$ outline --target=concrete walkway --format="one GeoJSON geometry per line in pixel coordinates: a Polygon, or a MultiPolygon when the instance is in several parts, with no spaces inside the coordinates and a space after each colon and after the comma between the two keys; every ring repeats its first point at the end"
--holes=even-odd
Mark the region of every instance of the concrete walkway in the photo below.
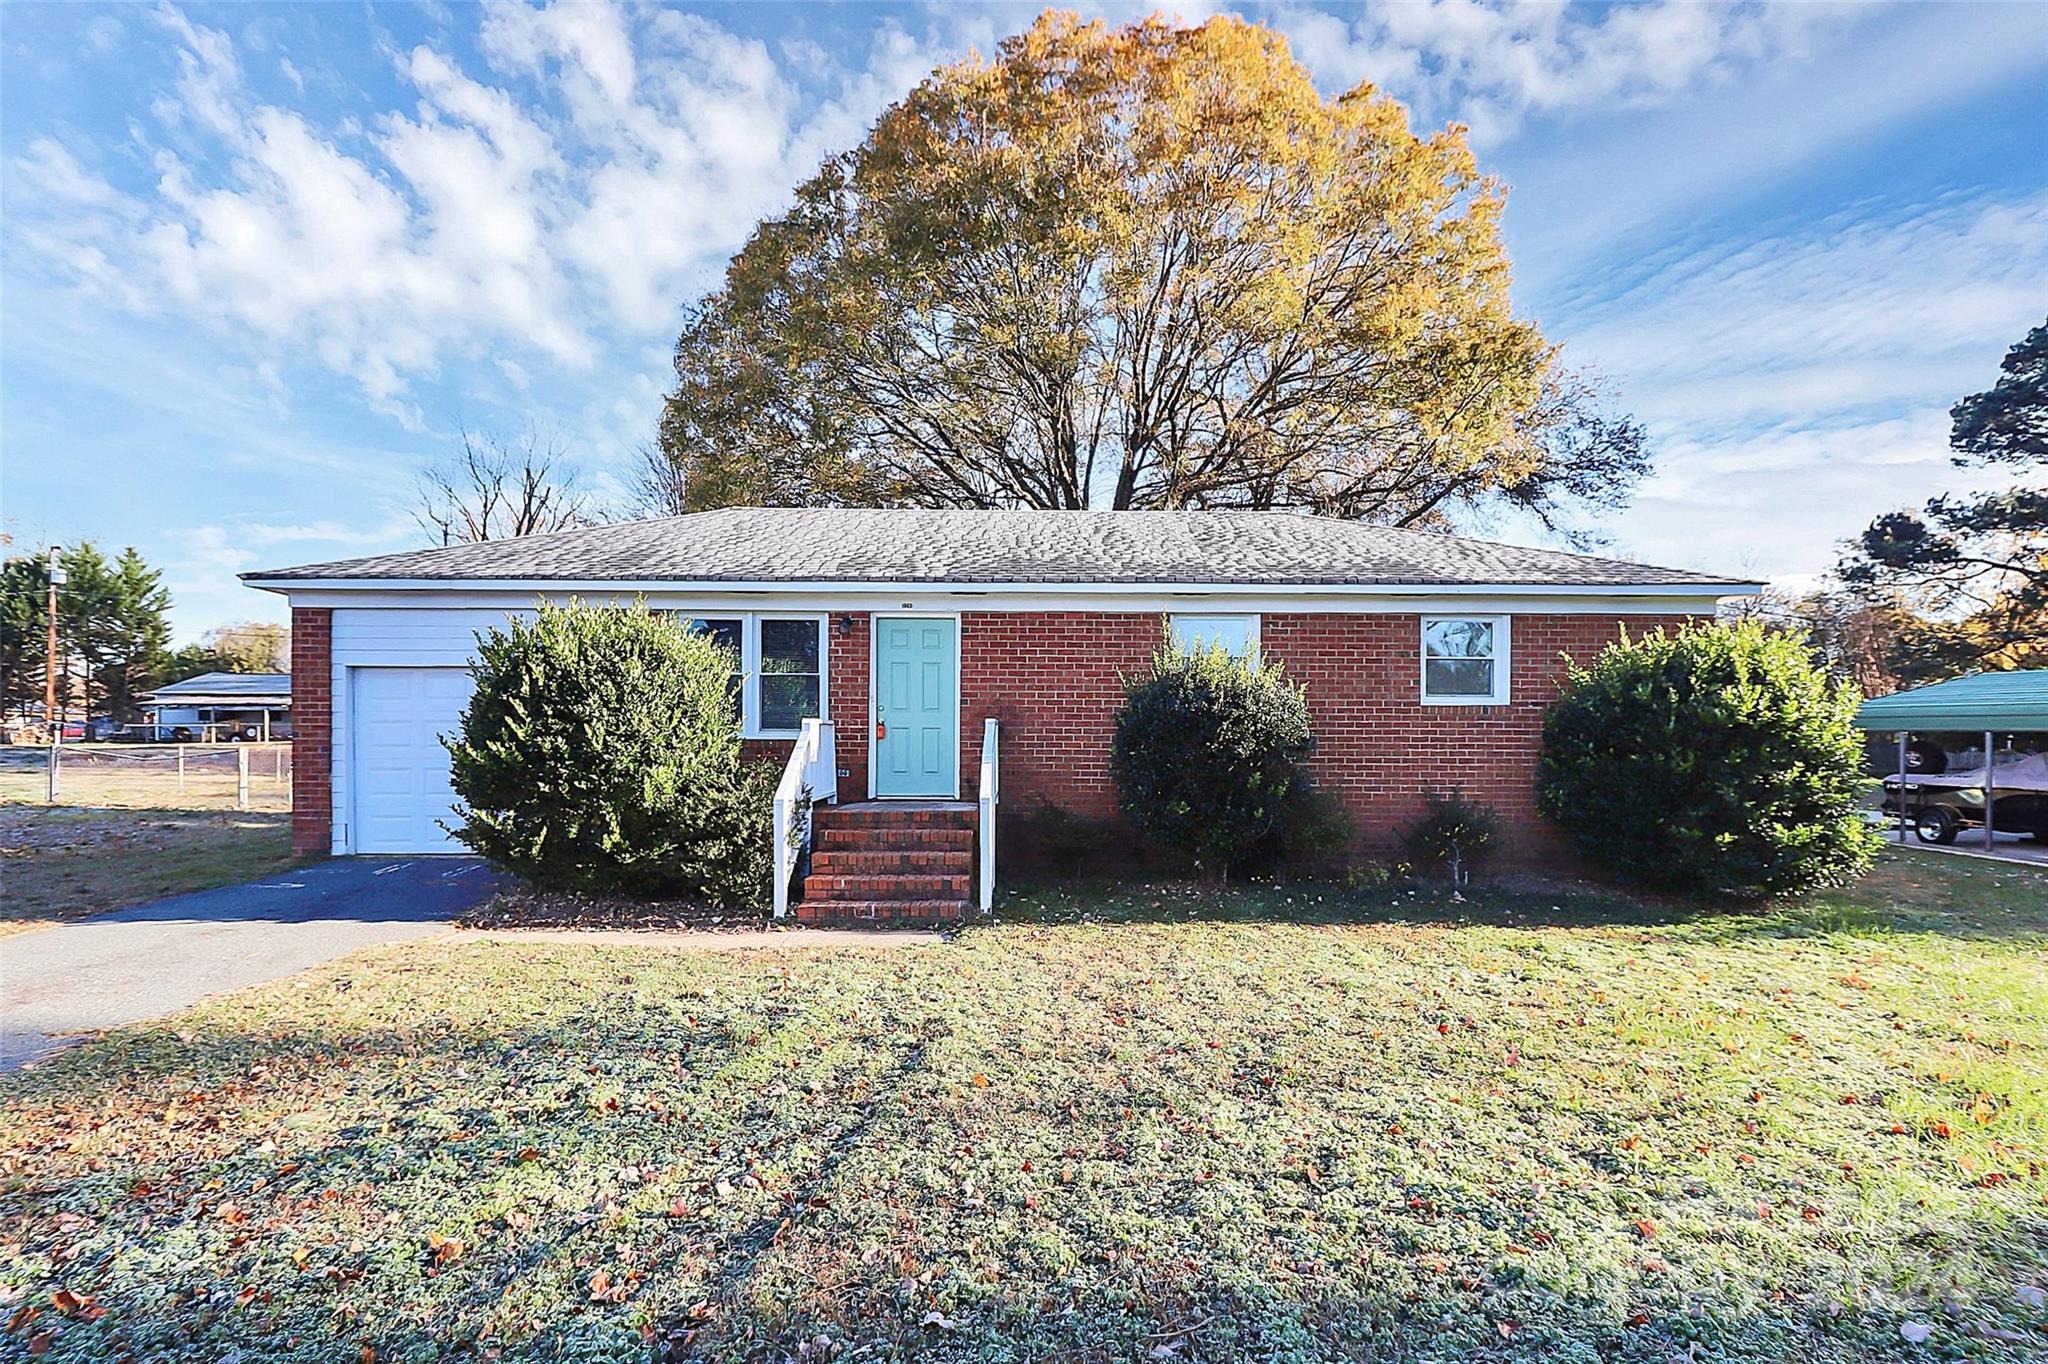
{"type": "Polygon", "coordinates": [[[398,858],[337,858],[249,884],[183,895],[0,941],[0,1071],[67,1045],[67,1036],[174,1014],[209,995],[281,978],[363,948],[447,932],[450,920],[489,896],[500,883],[476,858],[398,858]]]}

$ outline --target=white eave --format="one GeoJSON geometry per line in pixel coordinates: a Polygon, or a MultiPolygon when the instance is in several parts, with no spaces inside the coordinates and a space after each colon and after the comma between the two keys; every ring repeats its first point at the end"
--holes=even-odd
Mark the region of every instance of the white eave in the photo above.
{"type": "Polygon", "coordinates": [[[1419,583],[1113,582],[1018,582],[727,580],[623,580],[488,578],[377,579],[251,578],[243,579],[247,586],[284,593],[337,592],[645,593],[676,594],[760,593],[833,595],[923,593],[966,595],[1347,595],[1356,596],[1511,595],[1577,597],[1710,597],[1756,595],[1763,585],[1753,582],[1606,584],[1419,583]]]}

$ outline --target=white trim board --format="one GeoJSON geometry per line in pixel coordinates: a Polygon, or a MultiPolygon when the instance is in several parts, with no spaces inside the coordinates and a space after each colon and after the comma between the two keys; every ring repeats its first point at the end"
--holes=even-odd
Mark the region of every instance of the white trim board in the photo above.
{"type": "Polygon", "coordinates": [[[1489,614],[1712,615],[1721,596],[1755,595],[1756,586],[1688,592],[1633,589],[1596,592],[1495,588],[1455,591],[1439,588],[1407,594],[1386,591],[1283,590],[1236,587],[1102,592],[1087,588],[1052,587],[1010,593],[964,588],[836,589],[827,584],[738,590],[726,584],[687,589],[653,585],[612,589],[585,584],[571,587],[507,584],[403,588],[359,582],[347,588],[292,585],[288,592],[293,607],[411,611],[530,611],[537,601],[627,605],[642,601],[651,609],[697,614],[934,611],[1009,613],[1059,611],[1101,614],[1162,614],[1178,611],[1200,614],[1489,614]]]}
{"type": "Polygon", "coordinates": [[[1755,595],[1763,584],[1744,580],[1642,584],[1364,583],[1073,581],[680,580],[492,578],[470,579],[317,579],[248,577],[242,580],[249,587],[292,594],[322,590],[432,592],[475,590],[533,593],[771,593],[815,595],[933,593],[981,595],[1050,594],[1121,595],[1174,595],[1257,594],[1278,597],[1301,595],[1368,596],[1462,595],[1492,593],[1538,596],[1601,596],[1626,595],[1701,596],[1755,595]]]}

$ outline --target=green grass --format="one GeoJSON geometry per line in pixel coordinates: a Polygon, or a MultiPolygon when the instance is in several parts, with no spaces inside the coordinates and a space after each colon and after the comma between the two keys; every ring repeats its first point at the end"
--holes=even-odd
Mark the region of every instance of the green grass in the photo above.
{"type": "Polygon", "coordinates": [[[2048,1081],[2048,879],[2033,870],[1907,854],[1853,889],[1748,914],[1707,914],[1583,896],[1478,895],[1464,905],[1407,889],[1228,892],[1190,888],[1010,896],[997,923],[933,948],[740,954],[486,943],[385,948],[89,1045],[0,1084],[0,1275],[20,1319],[6,1339],[54,1359],[261,1360],[611,1359],[1232,1360],[2039,1360],[2048,1349],[2048,1081]]]}
{"type": "MultiPolygon", "coordinates": [[[[213,749],[205,766],[195,758],[181,784],[173,768],[161,765],[149,767],[113,766],[66,768],[61,777],[59,807],[150,809],[176,811],[236,809],[238,779],[233,764],[219,761],[233,753],[213,749]]],[[[292,806],[288,772],[281,777],[266,754],[251,765],[250,805],[255,811],[288,812],[292,806]]],[[[44,807],[48,781],[42,770],[0,769],[0,807],[16,806],[44,807]]]]}
{"type": "Polygon", "coordinates": [[[167,896],[251,880],[291,864],[289,815],[253,812],[231,814],[195,811],[80,811],[60,808],[0,809],[0,937],[167,896]]]}

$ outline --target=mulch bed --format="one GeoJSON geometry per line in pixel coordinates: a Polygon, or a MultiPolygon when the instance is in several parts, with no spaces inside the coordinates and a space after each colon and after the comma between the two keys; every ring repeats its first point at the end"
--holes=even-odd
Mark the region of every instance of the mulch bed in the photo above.
{"type": "Polygon", "coordinates": [[[533,930],[540,931],[585,930],[620,932],[757,932],[779,926],[763,914],[721,910],[691,901],[653,901],[520,886],[504,891],[457,919],[458,927],[499,931],[533,930]]]}

